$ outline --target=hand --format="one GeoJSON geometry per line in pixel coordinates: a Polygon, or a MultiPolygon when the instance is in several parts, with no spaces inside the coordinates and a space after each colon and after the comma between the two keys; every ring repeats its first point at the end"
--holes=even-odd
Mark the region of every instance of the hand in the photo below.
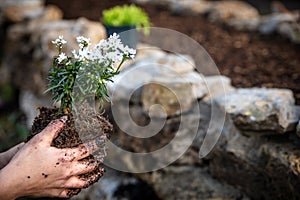
{"type": "MultiPolygon", "coordinates": [[[[64,117],[59,120],[54,120],[40,133],[35,136],[21,148],[11,160],[0,172],[0,196],[5,199],[13,199],[24,196],[43,197],[56,197],[67,198],[71,196],[68,193],[68,188],[83,188],[88,186],[90,180],[81,180],[78,175],[84,174],[93,171],[98,168],[98,162],[80,161],[80,160],[87,157],[97,150],[97,141],[92,141],[86,144],[83,144],[75,148],[70,148],[60,149],[50,146],[52,141],[57,135],[63,127],[67,117],[64,117]]],[[[100,175],[104,172],[100,169],[98,173],[100,175]]]]}
{"type": "Polygon", "coordinates": [[[6,151],[7,152],[0,153],[0,170],[8,164],[12,158],[19,150],[20,149],[21,149],[24,144],[24,142],[21,143],[6,151]]]}

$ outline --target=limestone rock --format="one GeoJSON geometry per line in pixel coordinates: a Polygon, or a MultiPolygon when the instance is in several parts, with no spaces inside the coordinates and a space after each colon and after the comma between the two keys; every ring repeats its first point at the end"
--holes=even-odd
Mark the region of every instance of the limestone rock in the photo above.
{"type": "Polygon", "coordinates": [[[226,184],[219,182],[211,177],[208,173],[207,169],[200,168],[191,166],[169,166],[161,170],[146,174],[138,174],[142,179],[152,186],[160,199],[170,200],[173,199],[181,199],[185,200],[192,199],[246,199],[247,197],[240,192],[234,188],[226,184]]]}
{"type": "Polygon", "coordinates": [[[300,121],[299,121],[296,128],[296,133],[298,136],[299,138],[300,136],[300,121]]]}
{"type": "Polygon", "coordinates": [[[199,74],[195,72],[190,73],[179,76],[163,76],[154,78],[150,84],[144,85],[142,92],[142,101],[144,109],[147,113],[150,111],[152,116],[161,117],[169,116],[178,114],[183,113],[191,109],[192,104],[198,99],[196,98],[202,98],[207,92],[203,78],[199,74]],[[152,106],[157,104],[161,106],[161,107],[152,106]]]}
{"type": "Polygon", "coordinates": [[[209,19],[215,22],[221,22],[235,27],[239,29],[247,29],[252,30],[257,28],[258,22],[259,14],[258,10],[247,3],[242,1],[231,0],[229,1],[219,1],[215,3],[210,13],[209,14],[209,19]]]}
{"type": "Polygon", "coordinates": [[[61,20],[63,16],[62,10],[56,6],[54,5],[49,5],[45,7],[42,16],[41,16],[37,19],[35,20],[46,21],[50,21],[61,20]]]}
{"type": "Polygon", "coordinates": [[[133,101],[137,103],[141,102],[141,93],[143,86],[156,80],[157,78],[161,79],[165,78],[169,82],[173,80],[177,80],[183,82],[190,83],[193,91],[192,95],[196,94],[196,98],[201,98],[205,92],[202,86],[203,83],[201,75],[200,75],[193,71],[194,62],[189,56],[183,55],[177,55],[167,54],[161,51],[151,47],[144,46],[138,51],[137,58],[135,62],[128,65],[123,70],[118,76],[114,77],[114,83],[109,84],[108,86],[112,94],[111,97],[117,100],[123,99],[124,100],[133,101]],[[149,53],[149,56],[145,56],[149,53]]]}
{"type": "Polygon", "coordinates": [[[221,97],[229,94],[235,91],[235,88],[231,85],[231,81],[228,77],[220,75],[217,75],[213,76],[205,76],[205,83],[208,90],[208,92],[206,96],[204,97],[204,101],[211,101],[219,97],[221,97]]]}
{"type": "Polygon", "coordinates": [[[280,2],[278,6],[276,3],[277,7],[273,9],[274,11],[272,14],[263,16],[260,23],[259,27],[259,31],[264,34],[270,34],[276,32],[289,38],[292,42],[296,43],[300,43],[300,25],[299,21],[300,17],[300,12],[299,10],[291,11],[287,10],[280,2]]]}
{"type": "Polygon", "coordinates": [[[201,0],[200,1],[190,0],[184,0],[178,1],[174,0],[176,1],[172,1],[169,5],[170,10],[175,13],[181,15],[192,15],[201,14],[205,14],[211,11],[212,7],[213,7],[213,3],[209,1],[205,1],[201,0]]]}
{"type": "Polygon", "coordinates": [[[151,199],[157,200],[157,195],[153,192],[152,188],[145,183],[135,177],[131,176],[128,174],[113,170],[114,169],[107,168],[103,177],[99,181],[88,188],[84,189],[77,195],[71,198],[71,200],[108,200],[117,199],[128,200],[137,198],[141,199],[146,196],[151,199]]]}
{"type": "MultiPolygon", "coordinates": [[[[281,34],[285,36],[291,40],[292,42],[300,44],[300,24],[298,19],[298,22],[287,22],[279,24],[277,28],[277,31],[281,34]]],[[[299,18],[300,20],[300,17],[299,18]]]]}
{"type": "Polygon", "coordinates": [[[8,21],[13,23],[17,23],[26,20],[35,19],[33,18],[38,18],[43,12],[44,1],[42,0],[4,0],[3,2],[2,0],[0,7],[0,11],[3,12],[3,17],[5,21],[8,21]]]}
{"type": "Polygon", "coordinates": [[[50,107],[52,106],[51,98],[48,96],[37,96],[30,91],[26,90],[21,90],[19,100],[20,104],[20,108],[24,113],[26,116],[26,125],[30,130],[35,117],[38,115],[38,108],[43,106],[50,107]]]}
{"type": "Polygon", "coordinates": [[[268,133],[273,134],[278,133],[282,133],[296,129],[295,128],[295,124],[298,118],[297,117],[298,113],[294,113],[294,100],[293,96],[292,91],[285,89],[277,89],[255,88],[249,89],[239,89],[235,92],[224,97],[219,98],[218,101],[225,109],[231,116],[236,126],[242,130],[249,131],[260,131],[260,133],[268,133]]]}
{"type": "Polygon", "coordinates": [[[144,60],[148,58],[158,58],[156,59],[163,57],[167,55],[164,51],[157,47],[150,45],[142,43],[138,43],[137,46],[137,53],[135,59],[135,61],[144,60]]]}
{"type": "Polygon", "coordinates": [[[297,17],[294,15],[290,13],[273,13],[269,15],[267,15],[262,17],[261,20],[259,27],[259,31],[264,34],[268,34],[273,33],[275,32],[281,23],[297,21],[297,17]]]}
{"type": "Polygon", "coordinates": [[[224,126],[221,139],[211,155],[210,171],[214,177],[221,179],[234,186],[238,186],[243,191],[252,199],[296,199],[300,198],[300,194],[298,188],[300,181],[299,175],[300,173],[299,167],[300,161],[300,152],[297,144],[283,136],[277,138],[257,136],[244,136],[234,125],[229,116],[224,126]]]}
{"type": "Polygon", "coordinates": [[[190,72],[194,70],[195,68],[195,62],[189,55],[185,55],[179,54],[177,55],[173,54],[169,54],[165,56],[157,59],[157,64],[164,66],[170,67],[177,73],[181,74],[190,72]]]}

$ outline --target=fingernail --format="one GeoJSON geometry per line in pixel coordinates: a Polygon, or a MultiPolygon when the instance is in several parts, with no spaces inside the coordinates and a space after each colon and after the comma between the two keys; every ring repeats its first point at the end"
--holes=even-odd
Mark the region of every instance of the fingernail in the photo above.
{"type": "Polygon", "coordinates": [[[59,119],[62,123],[66,123],[66,122],[68,119],[68,117],[66,116],[64,116],[59,119]]]}

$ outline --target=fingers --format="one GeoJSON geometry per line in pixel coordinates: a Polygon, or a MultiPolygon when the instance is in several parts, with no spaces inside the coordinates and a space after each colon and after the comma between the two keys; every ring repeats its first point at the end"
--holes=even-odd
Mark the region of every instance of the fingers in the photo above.
{"type": "Polygon", "coordinates": [[[74,166],[70,167],[72,168],[72,175],[80,175],[88,173],[93,171],[98,168],[100,163],[92,159],[91,159],[87,161],[78,161],[72,165],[74,166]]]}
{"type": "Polygon", "coordinates": [[[67,120],[67,116],[64,116],[59,119],[51,121],[47,126],[40,134],[42,135],[43,139],[46,143],[51,144],[53,140],[58,134],[62,129],[67,120]]]}
{"type": "Polygon", "coordinates": [[[106,136],[101,136],[89,142],[82,144],[75,148],[66,149],[66,154],[69,155],[69,160],[75,160],[73,159],[80,160],[87,157],[95,152],[99,151],[102,148],[104,148],[106,139],[106,136]]]}
{"type": "Polygon", "coordinates": [[[65,189],[61,191],[60,189],[59,192],[57,195],[54,196],[61,198],[71,198],[73,196],[78,194],[81,190],[82,189],[65,189]]]}
{"type": "Polygon", "coordinates": [[[66,183],[64,185],[65,188],[86,188],[96,182],[102,177],[104,172],[104,168],[100,167],[98,168],[92,172],[86,177],[74,176],[70,177],[66,183]]]}

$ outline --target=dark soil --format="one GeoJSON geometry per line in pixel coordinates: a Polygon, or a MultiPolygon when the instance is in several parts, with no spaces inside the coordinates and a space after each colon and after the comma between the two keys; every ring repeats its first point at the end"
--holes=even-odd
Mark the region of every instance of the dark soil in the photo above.
{"type": "MultiPolygon", "coordinates": [[[[287,39],[278,35],[261,35],[255,32],[242,32],[226,26],[209,22],[205,16],[180,16],[172,14],[164,7],[152,5],[144,5],[142,6],[149,15],[152,23],[154,27],[162,27],[172,29],[183,33],[197,41],[203,46],[215,61],[221,74],[228,76],[232,79],[232,84],[236,87],[258,87],[281,88],[288,88],[293,91],[298,105],[300,104],[300,58],[299,54],[300,46],[292,43],[287,39]]],[[[131,3],[127,0],[112,0],[114,1],[87,0],[83,1],[79,0],[66,1],[56,0],[45,0],[49,4],[55,4],[63,10],[65,19],[84,17],[93,20],[100,20],[102,10],[118,5],[131,3]]],[[[270,6],[265,4],[263,5],[266,7],[270,6]]]]}

